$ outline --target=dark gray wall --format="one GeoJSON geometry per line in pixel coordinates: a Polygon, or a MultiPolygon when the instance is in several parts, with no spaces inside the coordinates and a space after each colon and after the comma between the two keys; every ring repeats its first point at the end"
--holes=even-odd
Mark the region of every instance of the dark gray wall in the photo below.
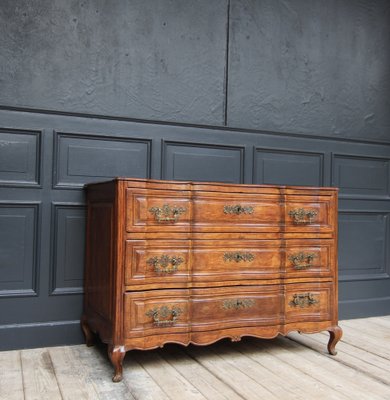
{"type": "Polygon", "coordinates": [[[114,2],[103,0],[2,0],[0,4],[0,104],[35,108],[211,125],[322,135],[375,138],[390,140],[390,51],[390,4],[388,0],[212,0],[183,1],[179,0],[118,0],[114,2]]]}
{"type": "Polygon", "coordinates": [[[109,1],[105,0],[1,0],[0,5],[0,63],[2,70],[0,85],[0,103],[9,105],[159,120],[167,120],[219,125],[223,124],[224,79],[226,44],[227,0],[208,1],[126,0],[109,1]]]}
{"type": "Polygon", "coordinates": [[[342,318],[390,313],[390,112],[389,47],[390,43],[389,1],[227,1],[52,1],[2,0],[0,4],[0,349],[82,342],[79,320],[82,309],[85,215],[84,183],[119,176],[324,186],[338,186],[340,190],[339,234],[340,314],[342,318]]]}
{"type": "Polygon", "coordinates": [[[287,132],[354,137],[365,137],[390,139],[390,51],[390,1],[312,0],[262,0],[258,1],[232,0],[231,5],[231,19],[229,63],[228,125],[287,132]]]}

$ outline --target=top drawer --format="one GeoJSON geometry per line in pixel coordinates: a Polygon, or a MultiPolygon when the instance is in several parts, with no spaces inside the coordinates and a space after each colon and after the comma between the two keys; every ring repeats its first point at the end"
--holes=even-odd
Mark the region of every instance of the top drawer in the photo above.
{"type": "Polygon", "coordinates": [[[126,192],[126,231],[137,233],[187,233],[186,237],[190,237],[192,233],[247,233],[254,234],[263,232],[294,237],[298,234],[333,234],[336,228],[335,224],[337,211],[336,196],[329,195],[291,194],[281,195],[273,193],[230,193],[166,189],[162,190],[154,189],[129,188],[126,192]]]}

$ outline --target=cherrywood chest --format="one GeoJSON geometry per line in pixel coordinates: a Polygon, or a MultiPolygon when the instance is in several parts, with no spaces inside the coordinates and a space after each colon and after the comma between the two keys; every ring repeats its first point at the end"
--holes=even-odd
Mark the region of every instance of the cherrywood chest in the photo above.
{"type": "Polygon", "coordinates": [[[87,185],[88,212],[84,310],[82,325],[88,346],[92,344],[95,332],[108,346],[108,354],[115,369],[113,381],[122,380],[122,363],[125,353],[132,349],[153,349],[169,342],[205,345],[227,337],[236,342],[247,335],[263,338],[270,338],[296,330],[309,333],[327,330],[330,334],[328,352],[335,354],[335,346],[343,333],[338,326],[337,299],[337,188],[319,188],[166,181],[118,178],[108,182],[87,185]]]}

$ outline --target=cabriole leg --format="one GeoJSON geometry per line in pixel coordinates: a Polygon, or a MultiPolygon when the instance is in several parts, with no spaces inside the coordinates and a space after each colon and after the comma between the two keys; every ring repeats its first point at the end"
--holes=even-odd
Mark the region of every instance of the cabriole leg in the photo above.
{"type": "Polygon", "coordinates": [[[335,349],[336,344],[338,343],[342,336],[342,329],[338,326],[337,325],[329,329],[328,330],[330,336],[328,344],[328,352],[332,355],[336,355],[337,353],[337,351],[335,349]]]}
{"type": "Polygon", "coordinates": [[[120,382],[122,379],[122,371],[123,373],[122,363],[126,353],[125,348],[124,346],[117,346],[109,345],[108,348],[108,355],[114,368],[114,374],[112,378],[113,383],[114,382],[120,382]]]}
{"type": "Polygon", "coordinates": [[[91,330],[85,316],[83,316],[81,320],[81,327],[84,334],[86,340],[86,344],[88,347],[93,346],[95,340],[95,336],[93,332],[91,330]]]}

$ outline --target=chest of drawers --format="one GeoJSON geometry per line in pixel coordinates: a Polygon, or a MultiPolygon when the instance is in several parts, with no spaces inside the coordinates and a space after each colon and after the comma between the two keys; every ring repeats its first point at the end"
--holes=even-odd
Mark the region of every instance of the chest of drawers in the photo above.
{"type": "Polygon", "coordinates": [[[330,331],[328,351],[335,355],[335,346],[342,334],[337,317],[337,189],[165,181],[120,178],[107,182],[87,185],[88,212],[84,312],[82,318],[82,327],[88,345],[92,344],[95,332],[108,346],[108,354],[115,369],[113,381],[122,380],[122,362],[126,352],[132,349],[149,349],[160,347],[169,342],[205,345],[226,337],[236,341],[247,335],[263,338],[270,338],[296,330],[303,332],[330,331]]]}

